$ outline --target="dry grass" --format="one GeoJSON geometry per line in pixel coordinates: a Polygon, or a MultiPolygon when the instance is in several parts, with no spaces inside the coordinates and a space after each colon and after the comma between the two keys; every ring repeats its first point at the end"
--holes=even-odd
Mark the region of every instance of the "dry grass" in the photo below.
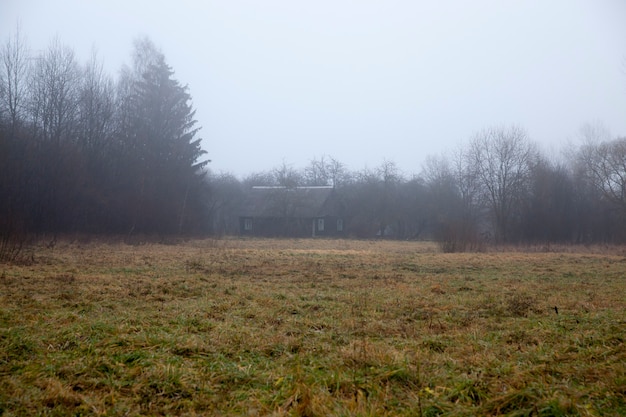
{"type": "Polygon", "coordinates": [[[440,254],[435,245],[425,243],[330,240],[253,240],[226,239],[182,242],[176,245],[59,242],[54,248],[37,247],[30,262],[18,265],[0,265],[0,415],[340,415],[590,415],[626,415],[626,260],[620,250],[533,250],[468,254],[440,254]]]}

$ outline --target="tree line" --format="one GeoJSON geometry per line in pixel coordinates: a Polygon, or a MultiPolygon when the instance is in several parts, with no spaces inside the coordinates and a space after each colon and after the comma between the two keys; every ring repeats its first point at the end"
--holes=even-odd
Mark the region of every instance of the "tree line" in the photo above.
{"type": "Polygon", "coordinates": [[[345,229],[350,236],[362,238],[385,237],[400,239],[437,239],[446,251],[482,250],[486,244],[539,244],[556,243],[579,244],[626,242],[626,138],[611,138],[601,126],[590,125],[583,129],[584,142],[576,149],[571,149],[555,162],[543,155],[521,126],[497,126],[475,133],[466,145],[448,155],[428,158],[419,174],[408,177],[400,171],[393,161],[384,161],[376,168],[351,171],[333,157],[325,156],[314,159],[304,168],[296,169],[286,163],[271,170],[252,174],[240,180],[230,174],[209,174],[208,181],[210,186],[209,213],[211,232],[217,234],[237,234],[239,225],[236,214],[246,195],[246,190],[255,185],[294,187],[299,186],[333,185],[344,210],[345,229]]]}
{"type": "Polygon", "coordinates": [[[331,156],[316,157],[305,167],[296,169],[286,163],[267,171],[253,173],[241,179],[229,173],[213,173],[208,169],[188,88],[177,81],[164,56],[148,38],[134,43],[131,66],[124,66],[115,80],[105,72],[97,56],[79,64],[71,48],[54,39],[46,50],[32,54],[18,31],[0,49],[0,237],[30,234],[86,233],[97,234],[159,234],[238,235],[238,216],[251,185],[285,186],[333,185],[343,211],[346,233],[357,238],[437,239],[447,251],[477,250],[487,243],[622,243],[626,241],[626,138],[613,138],[596,126],[587,126],[582,133],[587,140],[555,162],[541,153],[521,126],[494,126],[475,133],[466,144],[448,155],[429,157],[418,175],[407,176],[391,161],[384,161],[377,167],[353,171],[331,156]]]}
{"type": "Polygon", "coordinates": [[[17,32],[0,49],[0,230],[4,236],[26,234],[52,234],[75,232],[127,234],[154,234],[191,233],[205,230],[206,183],[204,179],[206,161],[201,146],[188,88],[177,81],[163,54],[147,39],[136,40],[134,46],[131,66],[122,68],[116,80],[106,73],[96,54],[86,64],[78,62],[72,49],[55,39],[48,48],[36,54],[31,53],[22,36],[17,32]]]}

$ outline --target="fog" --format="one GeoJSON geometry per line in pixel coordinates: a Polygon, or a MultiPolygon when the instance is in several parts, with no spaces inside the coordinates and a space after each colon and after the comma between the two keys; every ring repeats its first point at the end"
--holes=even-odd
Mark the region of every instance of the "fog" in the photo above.
{"type": "Polygon", "coordinates": [[[353,169],[375,166],[386,160],[394,161],[404,173],[418,172],[426,156],[448,152],[466,142],[475,131],[491,126],[516,124],[527,130],[530,138],[548,151],[557,152],[569,141],[576,140],[581,124],[601,122],[615,137],[626,135],[626,3],[620,0],[586,1],[454,1],[432,2],[392,1],[328,1],[306,2],[278,1],[160,1],[2,0],[0,7],[0,39],[6,40],[18,24],[32,50],[44,50],[55,36],[75,50],[80,61],[86,61],[95,47],[110,74],[117,74],[122,65],[129,62],[133,39],[147,35],[162,50],[180,82],[189,86],[211,170],[232,172],[239,176],[287,163],[302,167],[315,157],[328,154],[353,169]]]}

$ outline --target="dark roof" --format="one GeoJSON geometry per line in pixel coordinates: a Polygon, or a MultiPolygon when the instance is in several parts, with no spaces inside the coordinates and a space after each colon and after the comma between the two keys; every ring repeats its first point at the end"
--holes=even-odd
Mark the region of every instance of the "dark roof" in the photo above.
{"type": "Polygon", "coordinates": [[[287,217],[304,218],[317,217],[328,215],[326,205],[327,201],[333,192],[333,187],[297,187],[293,188],[279,187],[254,187],[249,190],[249,193],[242,210],[241,216],[248,217],[287,217]]]}

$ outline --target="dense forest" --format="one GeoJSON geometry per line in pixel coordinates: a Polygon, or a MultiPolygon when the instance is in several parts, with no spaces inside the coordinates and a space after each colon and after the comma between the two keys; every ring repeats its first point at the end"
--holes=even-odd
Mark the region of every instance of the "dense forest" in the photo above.
{"type": "Polygon", "coordinates": [[[0,98],[0,229],[8,233],[58,234],[72,232],[128,234],[139,233],[191,233],[202,228],[206,218],[204,214],[206,189],[203,153],[188,89],[176,80],[162,53],[146,38],[135,43],[131,67],[122,68],[116,82],[103,71],[103,67],[96,57],[82,65],[77,62],[73,50],[55,39],[46,50],[33,57],[18,35],[5,44],[1,54],[0,98]]]}
{"type": "Polygon", "coordinates": [[[162,52],[146,39],[135,41],[131,66],[122,68],[117,78],[109,76],[96,56],[85,63],[78,62],[72,49],[55,39],[46,50],[34,55],[17,32],[0,49],[0,234],[3,241],[31,236],[79,233],[133,236],[229,235],[239,233],[238,213],[251,185],[294,186],[332,185],[344,208],[346,232],[357,238],[437,239],[447,251],[478,250],[488,243],[622,243],[626,241],[626,138],[613,138],[597,125],[590,125],[581,130],[581,144],[555,159],[544,156],[522,126],[492,126],[470,136],[467,144],[449,155],[431,157],[410,176],[400,171],[393,161],[384,161],[377,167],[352,172],[332,156],[316,156],[307,167],[295,168],[288,164],[240,178],[228,173],[212,173],[203,150],[188,88],[177,81],[162,52]]]}

